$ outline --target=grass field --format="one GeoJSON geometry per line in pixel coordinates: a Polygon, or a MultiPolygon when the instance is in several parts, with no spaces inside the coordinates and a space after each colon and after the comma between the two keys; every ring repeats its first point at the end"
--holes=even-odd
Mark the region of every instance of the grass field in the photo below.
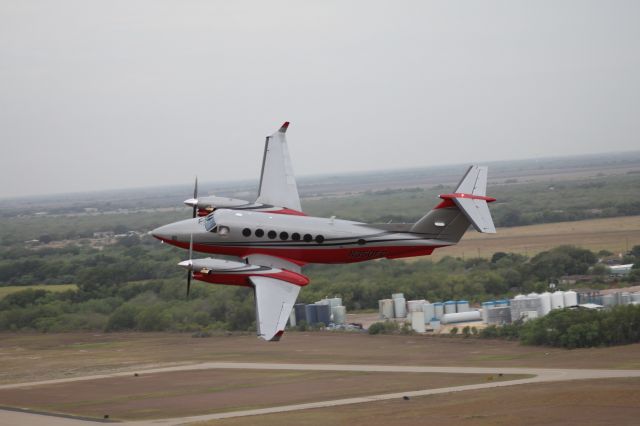
{"type": "Polygon", "coordinates": [[[54,292],[60,292],[70,290],[77,290],[77,286],[74,284],[61,284],[59,285],[37,285],[15,286],[0,286],[0,299],[1,299],[12,293],[29,289],[35,289],[33,290],[41,289],[54,292]]]}
{"type": "Polygon", "coordinates": [[[459,257],[491,257],[493,253],[501,251],[531,255],[565,244],[570,244],[589,249],[596,252],[600,250],[608,250],[614,253],[624,253],[635,245],[640,244],[640,216],[623,217],[600,219],[505,228],[498,228],[496,234],[481,234],[472,230],[465,235],[458,245],[452,247],[437,249],[429,258],[437,259],[447,255],[459,257]]]}
{"type": "MultiPolygon", "coordinates": [[[[107,414],[113,419],[151,419],[202,414],[423,389],[431,389],[475,383],[486,383],[489,377],[485,374],[399,373],[336,371],[249,370],[193,370],[145,374],[142,370],[153,367],[190,364],[211,361],[285,363],[322,363],[433,366],[475,366],[496,368],[491,380],[510,380],[518,377],[510,375],[499,376],[500,368],[517,367],[640,369],[640,344],[615,347],[571,350],[523,346],[514,342],[483,340],[472,338],[379,335],[320,332],[310,333],[290,332],[277,344],[264,343],[252,335],[193,338],[187,334],[163,333],[136,333],[0,334],[0,383],[17,383],[128,371],[124,376],[0,390],[0,406],[24,407],[43,411],[97,417],[107,414]]],[[[625,379],[574,383],[533,384],[506,389],[492,389],[396,400],[262,416],[259,424],[274,425],[312,425],[323,423],[366,425],[401,424],[421,424],[424,419],[474,424],[513,424],[524,418],[528,424],[561,423],[570,417],[562,416],[567,408],[579,411],[577,419],[604,419],[607,414],[613,423],[622,424],[638,417],[640,379],[625,379]]],[[[214,422],[209,424],[255,424],[256,418],[249,417],[214,422]]]]}
{"type": "Polygon", "coordinates": [[[366,334],[319,332],[308,333],[287,332],[278,344],[265,343],[253,335],[192,338],[189,334],[167,333],[110,333],[106,334],[82,333],[44,334],[0,333],[0,383],[16,383],[121,371],[131,371],[160,364],[185,364],[210,361],[320,363],[454,366],[501,367],[597,368],[640,369],[640,344],[606,348],[594,348],[574,350],[527,346],[515,342],[442,337],[381,335],[373,336],[366,334]]]}
{"type": "MultiPolygon", "coordinates": [[[[442,424],[493,425],[635,425],[640,417],[640,378],[629,379],[585,380],[578,382],[566,382],[539,384],[530,384],[511,387],[469,391],[455,395],[447,394],[413,398],[409,401],[393,400],[320,409],[315,409],[260,416],[260,425],[274,426],[331,424],[357,426],[442,424]]],[[[236,426],[257,424],[252,416],[198,423],[198,426],[236,426]]]]}
{"type": "MultiPolygon", "coordinates": [[[[108,378],[14,389],[0,390],[0,406],[27,407],[40,411],[69,414],[98,418],[108,413],[111,419],[125,419],[129,420],[176,417],[259,408],[264,407],[336,399],[368,395],[484,383],[490,378],[486,375],[476,374],[407,373],[327,371],[213,370],[190,371],[133,375],[125,377],[108,378]]],[[[519,375],[493,375],[491,381],[516,379],[526,377],[519,375]]]]}

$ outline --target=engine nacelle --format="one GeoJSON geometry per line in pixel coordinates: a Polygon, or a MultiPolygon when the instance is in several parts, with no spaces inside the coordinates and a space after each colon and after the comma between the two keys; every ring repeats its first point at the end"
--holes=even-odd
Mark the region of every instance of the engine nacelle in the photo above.
{"type": "Polygon", "coordinates": [[[200,197],[197,199],[191,199],[185,200],[184,204],[193,207],[197,207],[198,211],[198,216],[205,216],[214,211],[215,209],[222,208],[234,209],[251,204],[249,201],[225,197],[213,196],[207,196],[205,197],[200,197]]]}

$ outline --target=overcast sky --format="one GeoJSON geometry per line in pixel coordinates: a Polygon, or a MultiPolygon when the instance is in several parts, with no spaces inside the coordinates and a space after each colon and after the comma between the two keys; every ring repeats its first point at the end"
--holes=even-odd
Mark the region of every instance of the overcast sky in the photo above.
{"type": "Polygon", "coordinates": [[[287,136],[296,175],[369,170],[640,149],[640,2],[636,1],[360,1],[239,1],[189,0],[59,1],[1,0],[0,9],[0,197],[187,183],[197,174],[204,182],[258,178],[265,136],[276,130],[285,119],[292,122],[287,136]]]}

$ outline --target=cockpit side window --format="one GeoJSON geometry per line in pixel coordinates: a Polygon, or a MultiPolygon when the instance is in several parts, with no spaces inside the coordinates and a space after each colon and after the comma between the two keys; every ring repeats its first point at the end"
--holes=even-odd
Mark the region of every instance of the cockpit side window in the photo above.
{"type": "Polygon", "coordinates": [[[209,232],[215,232],[216,223],[215,221],[214,214],[212,213],[208,215],[207,215],[205,219],[205,229],[209,232]]]}

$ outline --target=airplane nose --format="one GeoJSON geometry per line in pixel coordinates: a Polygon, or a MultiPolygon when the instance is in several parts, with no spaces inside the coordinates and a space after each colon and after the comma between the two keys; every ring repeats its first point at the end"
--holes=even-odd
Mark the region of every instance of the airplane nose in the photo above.
{"type": "Polygon", "coordinates": [[[160,240],[166,240],[170,239],[170,234],[171,232],[169,228],[169,225],[165,225],[155,229],[150,232],[152,236],[160,240]]]}

